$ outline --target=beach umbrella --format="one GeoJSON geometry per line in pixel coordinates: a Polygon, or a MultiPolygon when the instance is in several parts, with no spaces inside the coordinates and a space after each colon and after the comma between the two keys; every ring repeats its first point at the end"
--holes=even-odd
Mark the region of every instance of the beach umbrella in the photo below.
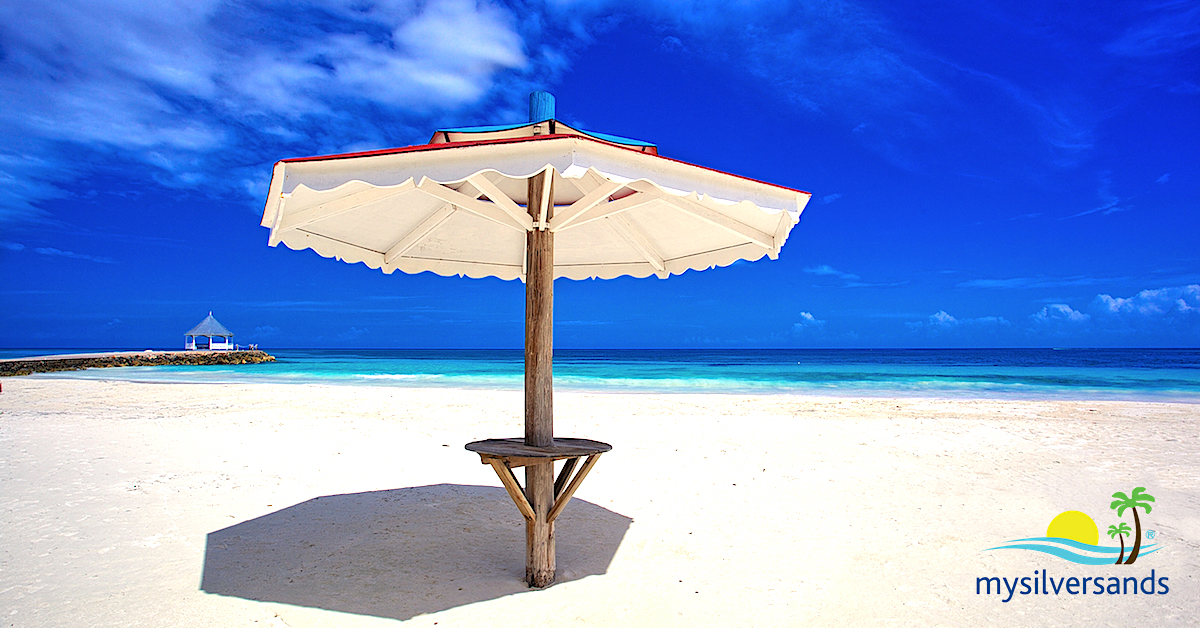
{"type": "Polygon", "coordinates": [[[576,129],[554,118],[554,97],[542,91],[531,94],[529,123],[438,130],[427,145],[283,160],[275,164],[261,225],[270,228],[269,242],[380,270],[524,280],[526,291],[525,387],[525,438],[495,439],[467,445],[495,469],[527,522],[527,580],[531,587],[547,586],[555,575],[553,521],[596,460],[610,446],[591,440],[554,438],[552,405],[553,279],[667,276],[765,257],[775,259],[811,195],[805,192],[666,158],[647,142],[576,129]],[[510,469],[525,466],[526,485],[522,490],[510,469]],[[552,462],[568,460],[556,482],[552,462]],[[588,459],[572,478],[575,461],[588,459]]]}

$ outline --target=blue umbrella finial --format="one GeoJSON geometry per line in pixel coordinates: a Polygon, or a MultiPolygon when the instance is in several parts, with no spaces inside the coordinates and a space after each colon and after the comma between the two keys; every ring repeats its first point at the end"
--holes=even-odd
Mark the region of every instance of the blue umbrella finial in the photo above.
{"type": "Polygon", "coordinates": [[[553,95],[548,92],[542,91],[535,91],[530,94],[529,121],[535,123],[555,119],[555,99],[553,95]]]}

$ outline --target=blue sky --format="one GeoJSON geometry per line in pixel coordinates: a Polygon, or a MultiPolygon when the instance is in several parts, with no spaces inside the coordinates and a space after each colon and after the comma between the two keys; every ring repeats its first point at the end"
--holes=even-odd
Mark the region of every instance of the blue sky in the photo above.
{"type": "Polygon", "coordinates": [[[248,2],[136,0],[35,1],[0,5],[0,334],[0,347],[173,348],[210,310],[244,342],[270,347],[521,347],[524,297],[521,283],[382,273],[267,244],[267,230],[258,226],[273,161],[281,158],[424,143],[436,127],[524,121],[529,91],[542,88],[557,95],[559,118],[577,126],[656,142],[666,156],[810,191],[814,196],[779,258],[671,278],[556,282],[557,347],[807,347],[1200,346],[1200,6],[1194,2],[703,2],[554,0],[549,2],[248,2]]]}

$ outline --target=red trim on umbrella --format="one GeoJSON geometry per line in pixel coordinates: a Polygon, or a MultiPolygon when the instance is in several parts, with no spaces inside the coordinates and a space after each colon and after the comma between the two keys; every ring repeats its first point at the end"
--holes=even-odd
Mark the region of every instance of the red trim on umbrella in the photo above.
{"type": "Polygon", "coordinates": [[[551,134],[538,136],[439,143],[331,155],[284,159],[276,163],[298,163],[347,159],[459,148],[484,145],[496,145],[512,143],[561,139],[586,140],[656,158],[662,159],[761,184],[807,195],[811,197],[811,193],[796,189],[706,167],[652,153],[647,153],[635,148],[622,146],[587,136],[564,134],[551,134]]]}

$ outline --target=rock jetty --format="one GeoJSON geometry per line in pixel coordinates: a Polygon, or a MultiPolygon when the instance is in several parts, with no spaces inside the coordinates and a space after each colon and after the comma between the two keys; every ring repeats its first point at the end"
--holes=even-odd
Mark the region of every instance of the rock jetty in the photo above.
{"type": "Polygon", "coordinates": [[[149,351],[45,356],[0,360],[0,377],[29,375],[33,373],[80,370],[91,368],[102,368],[134,366],[254,364],[275,361],[274,357],[261,350],[239,351],[149,351]]]}

